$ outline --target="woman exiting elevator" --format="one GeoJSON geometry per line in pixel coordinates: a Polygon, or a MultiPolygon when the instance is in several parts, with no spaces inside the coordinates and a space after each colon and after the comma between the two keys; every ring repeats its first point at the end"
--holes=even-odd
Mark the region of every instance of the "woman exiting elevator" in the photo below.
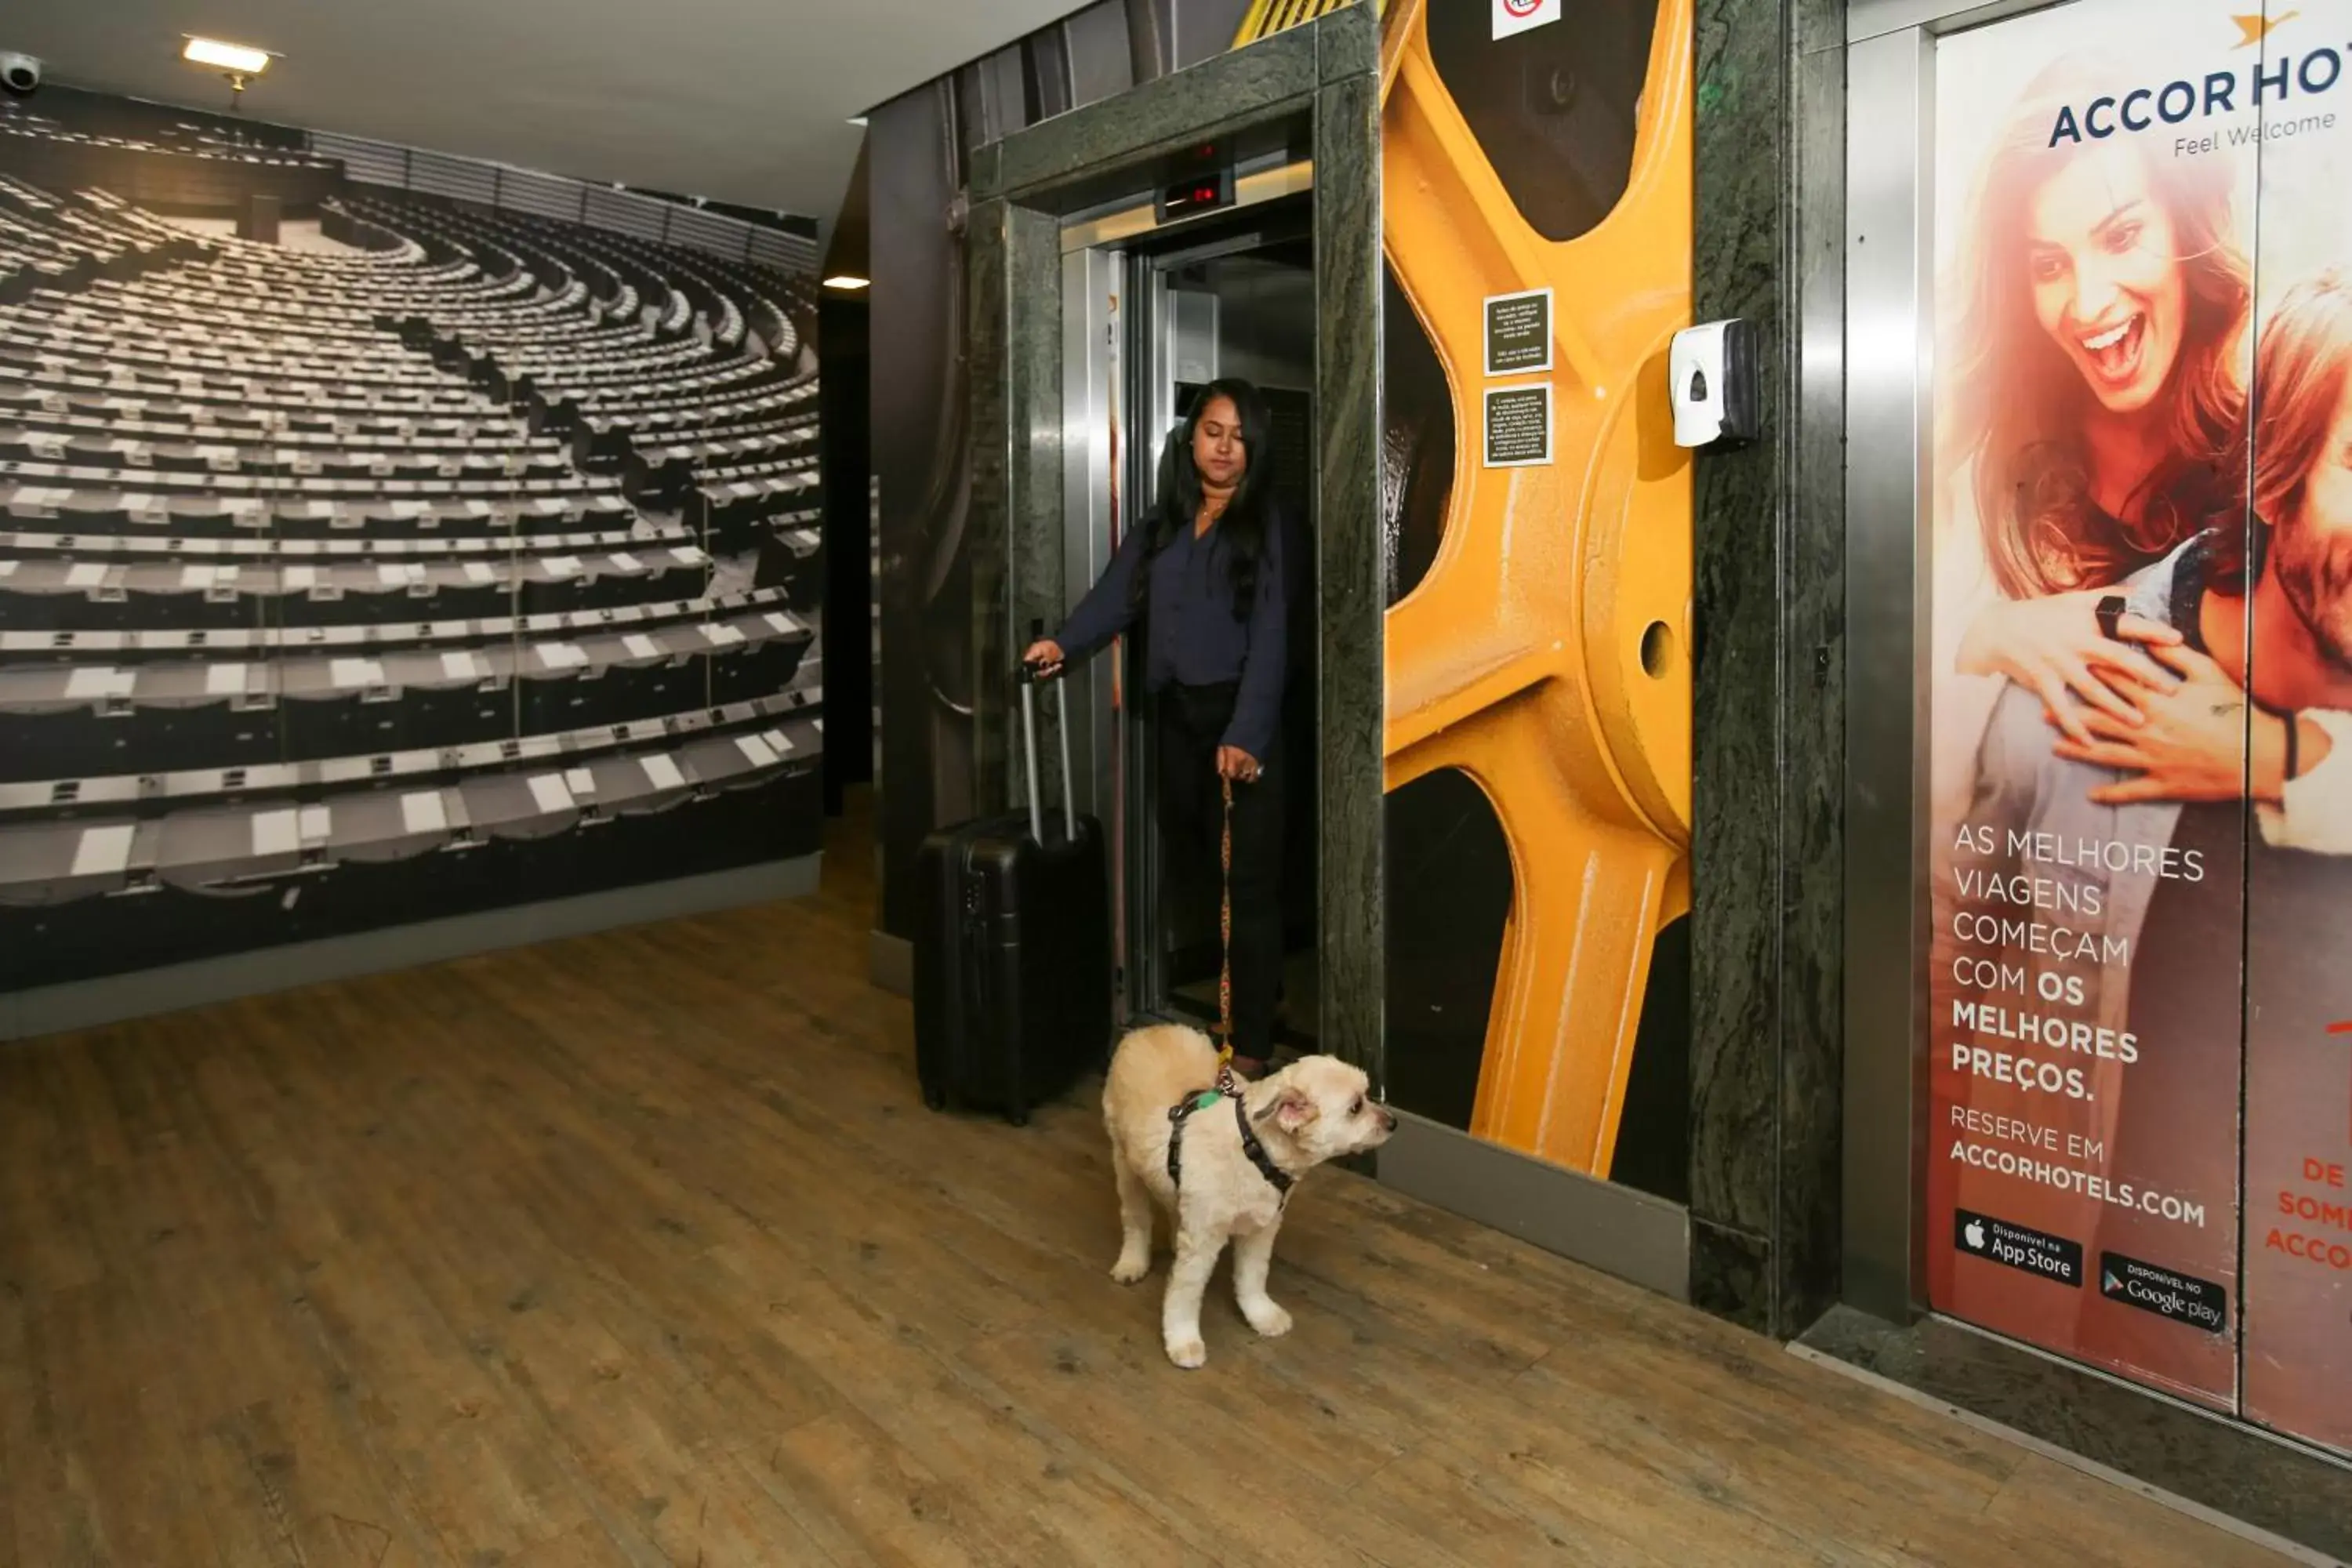
{"type": "Polygon", "coordinates": [[[1151,701],[1159,762],[1158,815],[1166,860],[1177,879],[1214,886],[1223,866],[1225,828],[1230,825],[1231,963],[1234,1065],[1244,1077],[1261,1073],[1272,1053],[1286,943],[1281,900],[1284,832],[1282,730],[1289,597],[1284,576],[1287,523],[1273,497],[1270,414],[1265,397],[1248,382],[1228,377],[1205,386],[1171,440],[1154,507],[1123,540],[1111,562],[1058,633],[1029,647],[1024,657],[1044,677],[1097,652],[1141,621],[1145,644],[1145,689],[1151,701]]]}

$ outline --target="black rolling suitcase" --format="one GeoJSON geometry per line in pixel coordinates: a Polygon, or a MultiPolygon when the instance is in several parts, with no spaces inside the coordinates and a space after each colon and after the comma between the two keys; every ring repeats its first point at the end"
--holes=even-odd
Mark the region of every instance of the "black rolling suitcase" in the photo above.
{"type": "Polygon", "coordinates": [[[1020,678],[1028,813],[967,822],[929,834],[919,850],[914,995],[918,1074],[927,1106],[994,1110],[1020,1126],[1034,1107],[1057,1098],[1108,1057],[1112,1022],[1112,965],[1106,840],[1097,819],[1075,816],[1070,783],[1066,687],[1055,681],[1061,720],[1064,807],[1058,817],[1040,809],[1033,679],[1024,667],[1020,678]]]}

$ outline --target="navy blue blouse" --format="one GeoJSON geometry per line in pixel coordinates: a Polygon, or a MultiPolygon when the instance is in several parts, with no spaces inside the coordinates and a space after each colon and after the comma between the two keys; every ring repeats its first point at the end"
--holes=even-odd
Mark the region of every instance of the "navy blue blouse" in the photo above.
{"type": "MultiPolygon", "coordinates": [[[[1187,526],[1152,560],[1147,615],[1146,689],[1156,694],[1171,680],[1188,686],[1239,681],[1234,714],[1221,741],[1264,763],[1280,727],[1286,646],[1286,528],[1279,513],[1271,511],[1248,618],[1236,616],[1223,535],[1215,525],[1203,536],[1187,526]]],[[[1128,630],[1134,617],[1131,587],[1148,542],[1149,524],[1129,531],[1109,565],[1055,637],[1072,664],[1091,655],[1128,630]]]]}

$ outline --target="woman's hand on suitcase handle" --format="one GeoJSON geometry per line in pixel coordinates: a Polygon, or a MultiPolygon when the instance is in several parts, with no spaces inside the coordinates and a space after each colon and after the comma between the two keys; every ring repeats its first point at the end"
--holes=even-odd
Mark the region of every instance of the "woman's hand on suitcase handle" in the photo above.
{"type": "Polygon", "coordinates": [[[1261,763],[1240,748],[1229,745],[1219,745],[1217,752],[1217,769],[1221,777],[1234,782],[1253,783],[1257,780],[1262,771],[1261,763]]]}
{"type": "Polygon", "coordinates": [[[1066,658],[1065,651],[1058,643],[1050,638],[1043,638],[1033,643],[1024,653],[1023,658],[1034,679],[1046,680],[1055,678],[1062,672],[1066,658]]]}

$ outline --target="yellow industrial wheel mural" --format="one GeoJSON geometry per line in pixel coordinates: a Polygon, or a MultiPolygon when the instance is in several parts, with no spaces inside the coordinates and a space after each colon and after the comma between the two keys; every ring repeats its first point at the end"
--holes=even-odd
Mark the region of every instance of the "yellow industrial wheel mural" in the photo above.
{"type": "Polygon", "coordinates": [[[1484,793],[1507,852],[1510,888],[1468,1122],[1472,1133],[1584,1173],[1611,1174],[1657,939],[1689,906],[1691,461],[1673,442],[1664,370],[1670,337],[1690,316],[1692,24],[1689,0],[1602,0],[1560,11],[1538,0],[1389,0],[1382,23],[1384,247],[1392,289],[1411,312],[1388,329],[1420,332],[1443,388],[1399,385],[1399,349],[1390,349],[1390,529],[1401,593],[1386,613],[1386,786],[1392,796],[1450,770],[1484,793]],[[1415,398],[1433,412],[1434,433],[1412,426],[1415,398]]]}

